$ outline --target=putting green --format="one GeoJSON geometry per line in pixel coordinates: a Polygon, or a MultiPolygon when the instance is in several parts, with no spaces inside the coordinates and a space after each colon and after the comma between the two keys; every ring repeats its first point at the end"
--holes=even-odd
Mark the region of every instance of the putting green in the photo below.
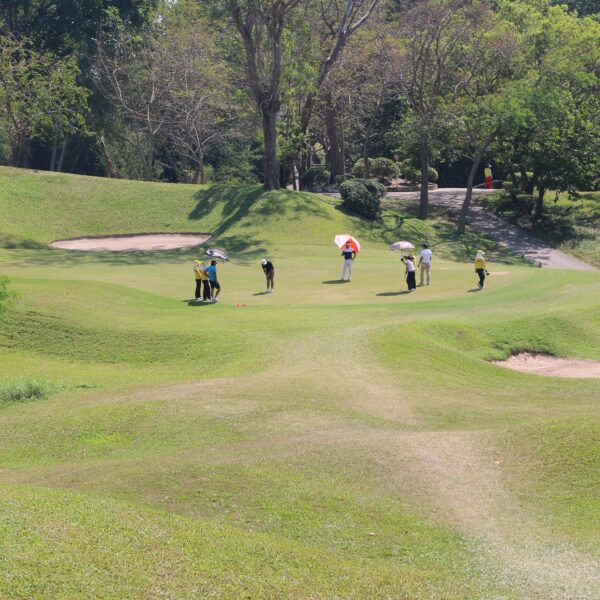
{"type": "Polygon", "coordinates": [[[600,359],[600,273],[532,269],[473,232],[458,240],[442,214],[424,225],[410,213],[389,213],[375,226],[343,212],[335,200],[290,192],[263,193],[259,188],[172,186],[0,169],[0,272],[9,276],[19,301],[0,318],[0,393],[18,380],[47,383],[50,393],[42,399],[0,403],[0,598],[200,598],[593,598],[600,593],[594,574],[600,565],[599,381],[547,378],[510,371],[489,363],[520,349],[574,358],[600,359]],[[187,250],[110,254],[51,250],[45,245],[53,239],[148,231],[214,231],[214,245],[230,251],[233,261],[219,266],[223,303],[211,305],[190,304],[194,286],[192,263],[199,253],[187,250]],[[433,247],[432,285],[405,295],[401,262],[386,246],[396,239],[429,240],[433,247]],[[353,233],[363,244],[351,283],[340,284],[341,258],[331,239],[338,233],[353,233]],[[489,255],[492,274],[481,292],[469,258],[481,245],[489,255]],[[265,295],[260,260],[264,255],[276,263],[275,293],[265,295]]]}

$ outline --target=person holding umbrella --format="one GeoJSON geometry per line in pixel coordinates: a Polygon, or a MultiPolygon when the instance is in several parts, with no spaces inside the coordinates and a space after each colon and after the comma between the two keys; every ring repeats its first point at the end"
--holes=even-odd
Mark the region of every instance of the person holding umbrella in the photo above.
{"type": "Polygon", "coordinates": [[[478,289],[483,289],[486,275],[489,275],[486,264],[483,250],[478,250],[476,256],[474,264],[475,270],[479,277],[478,289]]]}
{"type": "Polygon", "coordinates": [[[424,286],[424,275],[426,272],[426,285],[430,286],[430,269],[431,265],[432,253],[427,243],[423,243],[418,265],[420,269],[420,286],[424,286]]]}
{"type": "Polygon", "coordinates": [[[403,259],[406,267],[406,280],[409,292],[416,291],[416,276],[414,262],[409,255],[405,255],[403,259]]]}
{"type": "Polygon", "coordinates": [[[348,271],[348,280],[350,283],[352,276],[352,268],[353,262],[356,256],[356,251],[352,247],[349,240],[347,241],[342,249],[341,255],[343,256],[344,260],[343,268],[341,278],[343,282],[346,276],[346,272],[348,271]]]}
{"type": "Polygon", "coordinates": [[[273,293],[275,271],[273,263],[266,259],[261,260],[262,269],[266,278],[266,289],[265,293],[273,293]]]}

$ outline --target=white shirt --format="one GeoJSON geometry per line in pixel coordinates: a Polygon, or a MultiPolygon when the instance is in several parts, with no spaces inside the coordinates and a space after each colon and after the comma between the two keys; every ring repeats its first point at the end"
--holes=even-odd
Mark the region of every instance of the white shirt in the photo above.
{"type": "Polygon", "coordinates": [[[409,259],[405,259],[405,263],[407,267],[408,272],[414,272],[415,270],[415,268],[411,260],[409,259]]]}
{"type": "Polygon", "coordinates": [[[432,263],[431,262],[432,254],[431,250],[427,249],[423,249],[420,255],[421,259],[421,263],[428,264],[432,263]]]}

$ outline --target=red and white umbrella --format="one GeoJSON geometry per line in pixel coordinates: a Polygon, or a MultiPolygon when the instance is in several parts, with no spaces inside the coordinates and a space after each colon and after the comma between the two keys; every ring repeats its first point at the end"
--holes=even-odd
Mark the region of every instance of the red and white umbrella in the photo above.
{"type": "Polygon", "coordinates": [[[390,246],[390,250],[394,251],[409,250],[414,250],[415,246],[411,243],[406,241],[399,241],[394,243],[390,246]]]}
{"type": "Polygon", "coordinates": [[[353,237],[347,234],[343,234],[341,235],[336,235],[334,239],[335,244],[340,248],[344,247],[346,243],[349,243],[351,248],[357,253],[359,253],[361,248],[360,243],[353,237]]]}

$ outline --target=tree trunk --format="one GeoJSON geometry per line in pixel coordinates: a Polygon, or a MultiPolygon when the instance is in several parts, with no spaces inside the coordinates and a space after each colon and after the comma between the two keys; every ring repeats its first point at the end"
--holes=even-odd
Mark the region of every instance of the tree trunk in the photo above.
{"type": "Polygon", "coordinates": [[[154,139],[150,139],[149,144],[148,154],[146,159],[144,171],[144,179],[147,181],[152,181],[153,177],[154,155],[155,152],[154,147],[154,139]]]}
{"type": "Polygon", "coordinates": [[[21,153],[21,166],[26,169],[30,168],[31,154],[31,141],[28,137],[22,140],[21,153]]]}
{"type": "Polygon", "coordinates": [[[539,220],[542,216],[544,199],[546,189],[545,188],[545,184],[540,180],[538,187],[538,193],[532,216],[532,220],[535,221],[539,220]]]}
{"type": "Polygon", "coordinates": [[[429,206],[428,185],[429,153],[430,155],[428,136],[422,133],[420,143],[420,154],[421,176],[421,182],[419,212],[419,219],[424,220],[428,219],[429,206]]]}
{"type": "Polygon", "coordinates": [[[107,174],[108,178],[117,178],[118,176],[114,161],[113,161],[105,141],[104,135],[101,135],[99,139],[99,144],[102,155],[104,159],[105,165],[107,170],[107,174]]]}
{"type": "Polygon", "coordinates": [[[464,234],[466,225],[466,219],[471,200],[475,176],[481,163],[482,155],[478,155],[474,160],[468,176],[467,184],[467,188],[464,200],[460,210],[457,232],[460,234],[464,234]]]}
{"type": "Polygon", "coordinates": [[[66,152],[68,144],[69,138],[68,136],[65,136],[58,162],[56,169],[56,171],[61,172],[63,171],[66,152]]]}
{"type": "Polygon", "coordinates": [[[369,158],[372,126],[372,122],[370,122],[366,130],[365,134],[365,138],[363,148],[364,175],[365,180],[370,178],[370,162],[369,158]]]}
{"type": "Polygon", "coordinates": [[[262,122],[264,141],[265,152],[264,167],[264,186],[268,189],[279,189],[280,185],[279,176],[279,170],[277,158],[277,142],[276,119],[276,111],[270,106],[262,106],[262,122]]]}
{"type": "Polygon", "coordinates": [[[334,182],[337,175],[343,175],[345,170],[342,145],[342,141],[335,107],[328,103],[325,112],[325,120],[328,142],[328,156],[330,165],[331,177],[331,181],[334,182]]]}
{"type": "Polygon", "coordinates": [[[50,171],[55,171],[57,155],[58,153],[58,146],[61,126],[59,122],[55,126],[52,152],[50,166],[50,171]]]}

